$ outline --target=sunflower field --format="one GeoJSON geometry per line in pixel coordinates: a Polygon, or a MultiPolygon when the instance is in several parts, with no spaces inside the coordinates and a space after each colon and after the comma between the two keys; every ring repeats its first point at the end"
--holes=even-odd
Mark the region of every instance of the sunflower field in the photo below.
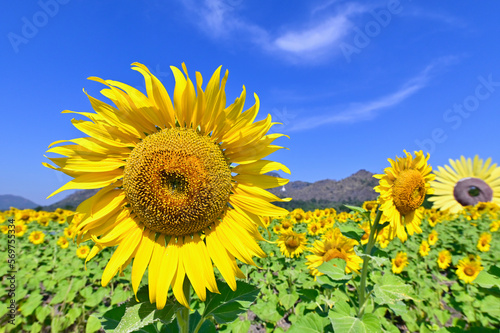
{"type": "Polygon", "coordinates": [[[1,330],[7,332],[244,332],[473,332],[496,332],[500,327],[500,269],[498,265],[500,205],[500,168],[479,158],[450,161],[450,165],[434,170],[428,162],[430,155],[419,150],[391,160],[382,174],[373,175],[380,181],[374,188],[378,200],[341,212],[331,208],[305,212],[299,208],[290,212],[272,202],[284,205],[293,198],[282,198],[266,190],[287,185],[288,179],[272,176],[271,171],[291,172],[284,164],[263,158],[282,148],[273,142],[287,135],[269,132],[274,123],[270,115],[256,122],[260,101],[254,93],[255,103],[245,111],[246,87],[232,104],[226,105],[225,87],[229,73],[217,68],[204,88],[202,74],[197,71],[193,82],[184,63],[181,70],[171,66],[176,85],[171,98],[165,87],[142,63],[131,64],[145,79],[146,94],[124,83],[90,77],[107,88],[100,91],[114,106],[87,95],[95,113],[66,111],[86,119],[73,119],[71,123],[88,137],[56,141],[49,145],[46,167],[64,173],[73,179],[49,195],[72,189],[99,189],[95,194],[79,204],[75,211],[38,212],[13,208],[0,214],[2,240],[0,247],[6,255],[1,270],[0,312],[1,330]],[[422,206],[427,196],[435,209],[425,210],[422,206]]]}
{"type": "MultiPolygon", "coordinates": [[[[367,286],[372,298],[365,306],[362,317],[357,317],[359,303],[356,290],[360,283],[360,275],[355,269],[363,256],[361,248],[368,242],[370,230],[367,215],[375,218],[376,202],[366,202],[363,208],[347,213],[329,209],[307,212],[297,209],[280,218],[265,218],[267,229],[260,229],[265,240],[260,244],[269,257],[255,259],[256,266],[246,265],[233,297],[234,301],[217,308],[217,294],[207,294],[207,302],[193,301],[192,312],[204,314],[207,307],[212,306],[212,315],[200,331],[245,332],[383,332],[490,332],[496,332],[500,326],[499,272],[498,260],[500,233],[500,209],[494,204],[481,204],[466,207],[461,213],[451,214],[432,209],[423,210],[422,233],[412,235],[403,243],[397,237],[390,242],[384,233],[378,234],[368,271],[367,286]],[[334,244],[327,239],[344,239],[334,244]],[[354,267],[348,274],[345,267],[354,267]],[[337,264],[327,266],[323,262],[337,264]]],[[[101,251],[92,261],[84,262],[90,248],[83,245],[79,247],[72,241],[75,225],[71,219],[71,212],[62,209],[52,213],[12,209],[1,214],[2,250],[6,254],[8,220],[14,218],[16,226],[16,280],[15,297],[18,311],[14,325],[7,324],[9,318],[8,299],[9,285],[7,265],[2,265],[2,280],[0,313],[3,332],[93,332],[111,331],[168,332],[177,330],[172,324],[173,302],[160,311],[142,304],[126,315],[135,319],[132,330],[120,329],[117,313],[124,310],[126,304],[137,304],[130,283],[131,268],[127,268],[105,288],[100,285],[102,272],[112,254],[110,249],[101,251]]],[[[147,299],[147,290],[140,289],[137,297],[147,299]]],[[[147,284],[147,275],[142,281],[147,284]]]]}

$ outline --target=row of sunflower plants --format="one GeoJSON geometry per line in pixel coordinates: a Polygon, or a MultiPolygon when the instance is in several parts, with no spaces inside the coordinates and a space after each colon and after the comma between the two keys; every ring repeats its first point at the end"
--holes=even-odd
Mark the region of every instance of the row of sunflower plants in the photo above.
{"type": "MultiPolygon", "coordinates": [[[[360,319],[359,288],[362,276],[359,267],[371,233],[366,227],[369,220],[376,218],[376,202],[363,205],[370,210],[353,207],[354,212],[337,214],[334,210],[307,212],[296,210],[279,219],[267,220],[269,232],[262,230],[268,240],[261,247],[270,256],[255,260],[256,266],[243,266],[244,277],[238,281],[234,292],[223,283],[218,283],[220,294],[209,293],[205,302],[194,299],[191,304],[198,315],[190,316],[192,330],[207,331],[214,329],[230,332],[246,332],[252,328],[270,331],[296,331],[305,329],[315,331],[401,331],[474,331],[475,327],[495,327],[499,326],[498,271],[497,267],[499,211],[493,204],[468,207],[460,214],[445,214],[435,210],[423,210],[422,234],[413,234],[405,243],[396,238],[388,243],[382,230],[372,250],[366,282],[369,297],[360,319]],[[213,319],[201,322],[202,316],[213,319]],[[337,239],[334,244],[327,239],[337,239]]],[[[14,330],[37,332],[48,327],[53,331],[95,332],[101,327],[107,331],[121,331],[127,321],[135,323],[137,329],[175,331],[178,323],[167,321],[183,308],[171,300],[161,311],[149,302],[147,286],[140,289],[136,300],[126,278],[120,278],[104,288],[100,286],[100,275],[111,254],[104,250],[92,262],[84,263],[90,249],[86,246],[78,247],[71,241],[73,224],[55,216],[45,218],[50,213],[32,211],[29,219],[23,219],[22,215],[30,212],[13,210],[4,213],[1,226],[3,231],[8,217],[17,218],[17,259],[23,273],[18,275],[16,294],[19,311],[14,330]]],[[[2,302],[2,322],[6,323],[6,302],[2,302]]],[[[6,279],[0,296],[6,301],[6,279]]],[[[128,268],[123,274],[132,274],[128,268]]]]}
{"type": "Polygon", "coordinates": [[[12,260],[13,266],[1,264],[2,287],[0,291],[0,332],[46,332],[48,327],[53,332],[97,332],[102,325],[97,317],[91,315],[105,312],[110,307],[124,302],[133,295],[128,281],[122,278],[116,280],[106,288],[100,286],[100,274],[110,256],[110,252],[104,252],[96,261],[85,264],[85,260],[90,250],[87,245],[77,246],[74,241],[74,225],[70,223],[72,212],[59,209],[55,212],[38,212],[31,210],[21,210],[11,209],[0,214],[0,227],[3,236],[0,246],[0,251],[7,254],[8,223],[10,219],[15,221],[15,239],[12,260]],[[11,298],[15,300],[17,313],[12,321],[9,307],[11,298]],[[7,279],[13,276],[14,280],[7,279]]]}

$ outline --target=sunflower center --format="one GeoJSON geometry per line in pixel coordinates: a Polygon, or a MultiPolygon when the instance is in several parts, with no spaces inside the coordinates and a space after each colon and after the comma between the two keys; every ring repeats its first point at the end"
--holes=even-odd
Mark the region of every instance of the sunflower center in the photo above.
{"type": "Polygon", "coordinates": [[[339,258],[345,260],[346,260],[346,255],[340,251],[336,248],[332,248],[332,249],[327,250],[325,254],[323,256],[323,261],[326,262],[327,262],[335,258],[339,258]]]}
{"type": "Polygon", "coordinates": [[[393,197],[395,206],[402,215],[405,215],[416,210],[424,201],[426,191],[424,179],[419,171],[411,169],[407,169],[400,172],[393,185],[393,197]]]}
{"type": "Polygon", "coordinates": [[[462,206],[475,205],[479,202],[488,202],[492,201],[493,197],[493,191],[491,187],[483,180],[479,178],[467,177],[469,178],[464,178],[458,181],[454,187],[453,194],[455,198],[462,206]]]}
{"type": "Polygon", "coordinates": [[[403,261],[401,258],[397,258],[395,261],[395,265],[396,267],[400,267],[402,265],[403,261]]]}
{"type": "Polygon", "coordinates": [[[148,136],[133,149],[124,171],[124,191],[133,211],[150,230],[177,237],[195,233],[200,231],[212,224],[222,215],[227,204],[231,188],[231,171],[221,149],[208,137],[200,135],[191,129],[177,128],[169,128],[148,136]]]}
{"type": "Polygon", "coordinates": [[[286,240],[285,243],[286,247],[294,250],[299,247],[300,243],[299,239],[297,237],[293,236],[289,236],[286,240]]]}
{"type": "Polygon", "coordinates": [[[475,270],[471,267],[467,267],[463,269],[465,270],[464,271],[465,275],[469,276],[473,276],[475,272],[475,270]]]}

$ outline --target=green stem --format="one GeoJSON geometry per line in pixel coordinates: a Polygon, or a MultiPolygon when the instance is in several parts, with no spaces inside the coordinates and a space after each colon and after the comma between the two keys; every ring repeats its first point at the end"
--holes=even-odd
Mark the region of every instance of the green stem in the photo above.
{"type": "MultiPolygon", "coordinates": [[[[358,291],[359,305],[358,318],[362,317],[364,312],[366,299],[366,282],[368,270],[368,265],[371,258],[367,256],[363,256],[363,264],[361,273],[360,284],[358,291]]],[[[382,211],[378,210],[377,214],[373,223],[371,227],[369,238],[367,245],[366,245],[364,254],[370,255],[376,240],[377,229],[382,215],[382,211]]]]}
{"type": "MultiPolygon", "coordinates": [[[[188,308],[183,307],[177,311],[176,315],[179,328],[179,333],[188,333],[189,331],[189,313],[190,309],[188,308]]],[[[188,306],[189,304],[190,306],[190,284],[189,280],[186,276],[183,283],[183,292],[186,298],[188,306]]]]}

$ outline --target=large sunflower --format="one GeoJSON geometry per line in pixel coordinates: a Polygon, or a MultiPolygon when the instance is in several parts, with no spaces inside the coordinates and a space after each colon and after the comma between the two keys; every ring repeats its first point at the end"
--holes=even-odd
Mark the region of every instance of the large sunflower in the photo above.
{"type": "Polygon", "coordinates": [[[448,160],[451,166],[445,165],[444,167],[438,166],[438,171],[435,171],[436,179],[430,185],[435,189],[434,196],[428,199],[434,203],[434,207],[443,210],[449,210],[450,213],[457,213],[461,211],[464,206],[473,206],[480,202],[493,202],[500,206],[500,168],[495,164],[491,164],[491,158],[488,158],[485,162],[476,155],[473,160],[463,156],[458,160],[448,160]]]}
{"type": "Polygon", "coordinates": [[[48,152],[60,154],[67,157],[50,159],[57,167],[44,163],[48,167],[61,171],[74,178],[51,195],[70,189],[101,189],[98,193],[84,202],[77,208],[76,227],[78,243],[92,239],[95,243],[87,258],[87,262],[104,248],[118,245],[102,274],[102,286],[106,285],[133,260],[132,273],[132,286],[135,294],[147,267],[150,301],[160,309],[166,304],[168,290],[171,286],[176,299],[185,306],[189,306],[183,291],[183,284],[186,277],[201,300],[206,299],[206,289],[218,293],[212,264],[216,266],[232,290],[236,289],[236,277],[244,277],[234,258],[248,264],[254,264],[252,256],[266,256],[255,240],[263,240],[256,226],[264,226],[260,216],[280,216],[288,214],[287,210],[271,205],[271,201],[284,201],[264,190],[286,184],[288,180],[263,174],[275,170],[289,171],[283,164],[262,159],[268,155],[282,148],[271,143],[284,134],[267,134],[273,123],[269,114],[265,119],[255,122],[259,107],[258,96],[254,105],[242,113],[246,94],[245,87],[233,104],[226,107],[225,86],[228,72],[220,81],[220,66],[215,72],[203,91],[201,73],[196,73],[196,85],[189,78],[186,67],[182,65],[185,75],[176,67],[171,67],[176,83],[172,101],[162,83],[142,64],[134,63],[132,68],[144,76],[147,95],[128,85],[115,81],[90,78],[107,86],[101,93],[114,103],[116,108],[88,95],[95,113],[77,113],[91,120],[71,120],[75,127],[90,136],[71,140],[57,141],[50,146],[66,141],[72,144],[49,148],[48,152]]]}
{"type": "Polygon", "coordinates": [[[388,159],[392,166],[385,169],[383,174],[374,175],[375,178],[380,179],[379,185],[374,188],[376,192],[380,193],[380,210],[383,212],[382,221],[389,221],[389,236],[391,240],[397,236],[403,243],[407,238],[407,232],[411,235],[415,232],[422,233],[420,226],[423,215],[418,208],[422,205],[426,194],[431,194],[430,182],[435,176],[431,174],[432,168],[427,162],[429,158],[429,153],[426,157],[422,151],[416,151],[414,159],[411,153],[404,151],[407,157],[396,157],[396,160],[388,159]]]}

